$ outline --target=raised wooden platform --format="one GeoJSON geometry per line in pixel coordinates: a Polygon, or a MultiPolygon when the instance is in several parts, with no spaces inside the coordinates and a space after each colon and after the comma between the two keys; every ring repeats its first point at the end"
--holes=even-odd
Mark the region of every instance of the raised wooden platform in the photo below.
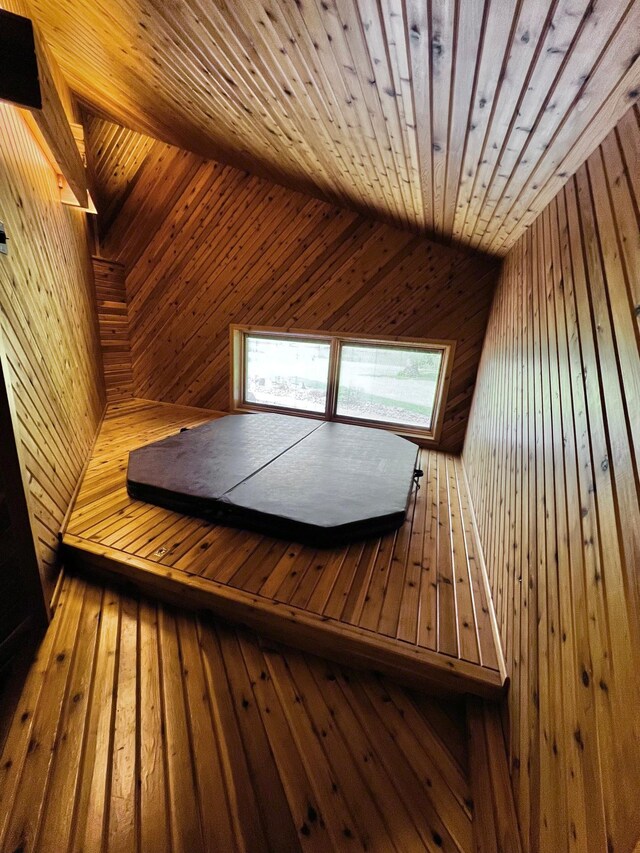
{"type": "Polygon", "coordinates": [[[338,549],[319,550],[205,522],[129,498],[125,482],[128,450],[217,416],[212,412],[139,400],[110,405],[63,536],[67,563],[125,577],[142,589],[180,603],[209,610],[225,618],[248,625],[277,640],[335,659],[384,672],[407,684],[441,692],[467,692],[489,697],[501,695],[506,680],[486,577],[461,463],[456,457],[422,450],[423,485],[409,510],[406,523],[397,533],[338,549]]]}

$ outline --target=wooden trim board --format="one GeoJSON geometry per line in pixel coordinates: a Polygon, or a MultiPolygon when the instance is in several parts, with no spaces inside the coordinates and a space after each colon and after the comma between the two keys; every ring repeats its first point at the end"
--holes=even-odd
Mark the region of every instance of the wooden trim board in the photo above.
{"type": "Polygon", "coordinates": [[[510,779],[506,748],[501,725],[499,706],[470,696],[466,703],[468,736],[470,783],[474,809],[473,833],[475,853],[521,853],[522,845],[510,779]]]}

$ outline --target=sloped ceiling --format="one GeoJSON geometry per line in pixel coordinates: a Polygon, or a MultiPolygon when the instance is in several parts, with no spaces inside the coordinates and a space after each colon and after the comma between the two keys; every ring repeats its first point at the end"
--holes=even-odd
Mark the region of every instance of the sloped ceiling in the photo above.
{"type": "Polygon", "coordinates": [[[102,238],[106,235],[151,153],[171,147],[143,134],[138,133],[98,118],[85,110],[82,117],[84,126],[88,169],[91,177],[91,188],[98,210],[97,224],[102,238]]]}
{"type": "Polygon", "coordinates": [[[438,234],[493,253],[504,254],[639,95],[640,80],[640,2],[624,0],[306,0],[242,0],[30,0],[33,12],[76,94],[104,117],[188,150],[243,168],[294,188],[415,230],[438,234]]]}

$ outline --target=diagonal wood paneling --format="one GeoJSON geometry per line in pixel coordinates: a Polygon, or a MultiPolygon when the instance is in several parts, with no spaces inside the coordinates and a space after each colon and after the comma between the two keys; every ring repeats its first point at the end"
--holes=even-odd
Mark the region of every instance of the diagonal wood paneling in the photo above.
{"type": "Polygon", "coordinates": [[[640,5],[626,0],[490,0],[412,0],[375,3],[364,0],[271,0],[207,4],[192,0],[178,4],[123,0],[115,8],[105,0],[32,0],[32,8],[74,89],[88,104],[119,123],[199,154],[226,162],[320,197],[408,227],[440,234],[504,254],[638,95],[640,5]]]}
{"type": "Polygon", "coordinates": [[[92,178],[96,206],[99,213],[98,223],[101,236],[108,232],[109,228],[134,185],[136,177],[149,154],[154,150],[164,147],[162,143],[142,134],[134,133],[117,125],[102,120],[87,111],[83,115],[88,168],[92,178]]]}
{"type": "Polygon", "coordinates": [[[395,850],[468,853],[474,848],[467,762],[464,706],[417,696],[377,677],[330,664],[318,658],[268,644],[254,634],[78,578],[66,577],[54,618],[31,669],[0,761],[0,849],[30,852],[55,850],[200,851],[395,850]]]}
{"type": "MultiPolygon", "coordinates": [[[[102,245],[102,255],[124,264],[127,272],[127,289],[135,395],[152,399],[226,411],[229,405],[229,323],[241,323],[457,340],[457,346],[440,447],[454,451],[461,447],[497,269],[494,259],[446,247],[289,190],[275,184],[163,144],[153,149],[133,178],[133,185],[102,245]]],[[[96,156],[96,170],[104,174],[118,169],[109,152],[96,156]]]]}
{"type": "Polygon", "coordinates": [[[56,175],[32,137],[16,108],[0,102],[0,217],[7,227],[9,255],[0,254],[0,323],[5,359],[3,369],[14,409],[13,419],[30,505],[32,524],[47,601],[54,584],[59,529],[95,435],[104,407],[104,388],[92,284],[93,280],[84,213],[61,205],[56,175]]]}
{"type": "Polygon", "coordinates": [[[493,308],[464,453],[509,672],[510,760],[520,822],[529,850],[631,851],[640,838],[640,715],[640,489],[639,232],[640,112],[631,109],[507,256],[493,308]]]}

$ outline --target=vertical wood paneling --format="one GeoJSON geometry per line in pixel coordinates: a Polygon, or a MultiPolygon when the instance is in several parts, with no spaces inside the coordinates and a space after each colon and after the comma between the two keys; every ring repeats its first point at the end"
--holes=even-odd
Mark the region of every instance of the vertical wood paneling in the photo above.
{"type": "Polygon", "coordinates": [[[637,108],[632,108],[507,255],[493,308],[463,455],[487,563],[511,683],[509,701],[511,775],[521,826],[529,850],[632,850],[640,835],[640,716],[640,510],[639,487],[640,389],[638,264],[640,260],[638,176],[640,148],[637,108]]]}
{"type": "MultiPolygon", "coordinates": [[[[125,265],[135,396],[225,411],[229,404],[229,324],[238,323],[457,340],[440,448],[456,452],[461,446],[498,265],[493,259],[440,245],[291,191],[264,180],[168,146],[156,144],[131,178],[132,186],[102,244],[102,254],[125,265]]],[[[133,143],[93,152],[96,173],[107,176],[118,171],[121,152],[137,146],[133,143]]]]}
{"type": "Polygon", "coordinates": [[[507,760],[499,707],[496,703],[483,702],[475,697],[469,697],[467,701],[467,716],[469,756],[469,770],[471,789],[474,806],[474,853],[521,853],[522,847],[507,760]]]}
{"type": "Polygon", "coordinates": [[[16,108],[0,103],[0,217],[7,227],[9,255],[0,255],[0,319],[6,359],[6,379],[14,409],[14,423],[29,500],[42,577],[49,597],[55,577],[55,555],[59,529],[94,437],[104,406],[103,382],[93,295],[91,266],[84,213],[61,205],[55,174],[30,135],[16,108]]]}

